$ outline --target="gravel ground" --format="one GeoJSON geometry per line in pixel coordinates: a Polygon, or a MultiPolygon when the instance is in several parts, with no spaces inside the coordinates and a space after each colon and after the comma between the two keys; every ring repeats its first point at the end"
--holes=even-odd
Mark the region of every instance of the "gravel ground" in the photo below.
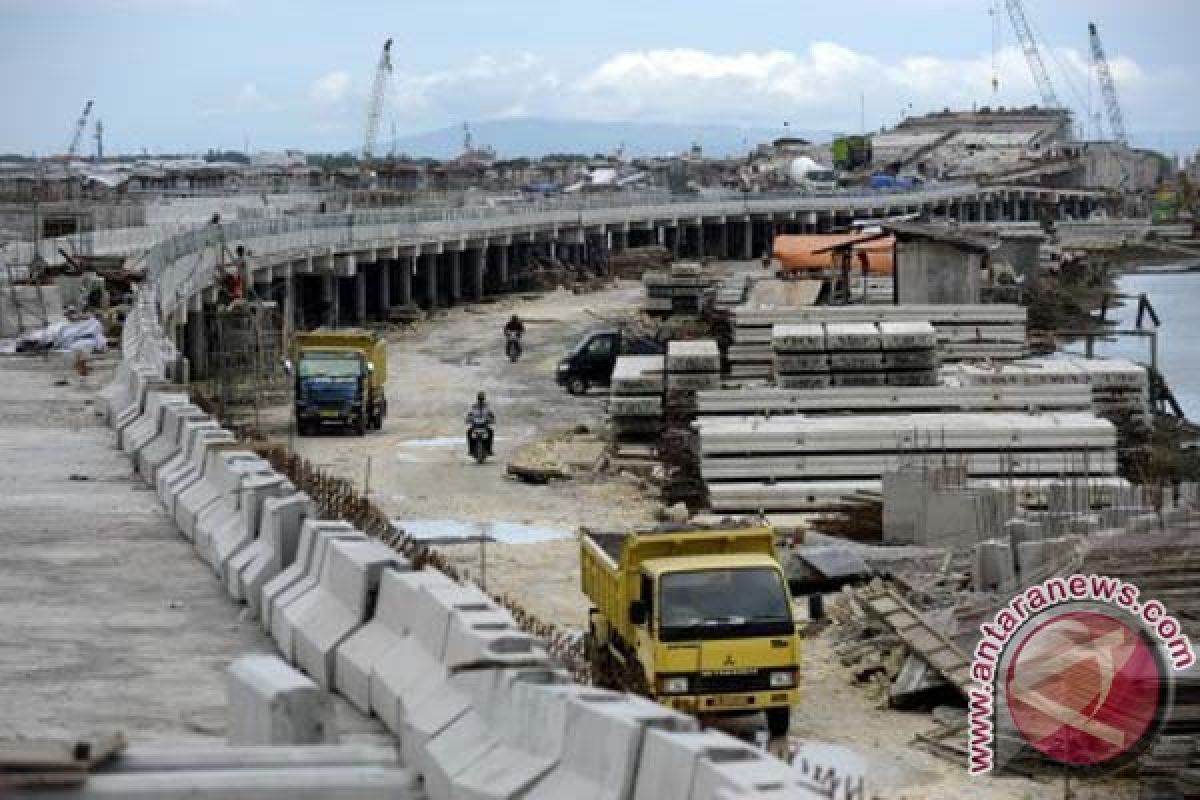
{"type": "MultiPolygon", "coordinates": [[[[603,423],[603,393],[596,389],[586,398],[570,397],[552,383],[555,363],[583,331],[601,324],[592,314],[619,316],[636,304],[641,289],[628,286],[579,296],[559,291],[536,299],[507,298],[494,304],[452,309],[415,332],[395,336],[390,344],[388,394],[390,414],[383,431],[362,438],[336,434],[295,439],[296,450],[356,481],[365,479],[369,457],[371,493],[386,511],[401,519],[445,519],[485,523],[512,522],[565,531],[569,538],[531,544],[444,545],[441,549],[476,576],[485,556],[488,588],[515,595],[525,607],[552,622],[577,628],[585,624],[588,601],[579,590],[579,554],[575,531],[581,525],[611,529],[652,523],[659,501],[636,480],[603,474],[544,486],[527,485],[504,476],[504,462],[521,446],[583,423],[594,429],[603,423]],[[462,415],[478,390],[486,391],[498,417],[496,459],[481,467],[472,463],[464,449],[462,415]],[[528,320],[525,355],[515,366],[503,358],[502,324],[514,310],[528,320]]],[[[874,788],[887,798],[1022,800],[1062,795],[1061,786],[1020,779],[970,779],[963,768],[910,746],[914,735],[936,728],[930,714],[878,710],[866,689],[854,685],[852,672],[839,664],[823,637],[805,642],[801,704],[794,710],[793,733],[800,737],[841,744],[858,750],[870,759],[874,788]]],[[[1106,783],[1094,789],[1076,787],[1077,798],[1114,798],[1128,795],[1106,783]]]]}

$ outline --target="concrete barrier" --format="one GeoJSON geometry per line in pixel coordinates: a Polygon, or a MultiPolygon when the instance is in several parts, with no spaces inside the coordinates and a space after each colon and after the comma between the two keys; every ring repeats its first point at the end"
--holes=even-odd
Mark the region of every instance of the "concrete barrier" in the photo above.
{"type": "Polygon", "coordinates": [[[230,664],[226,672],[228,711],[227,741],[232,745],[285,745],[318,744],[338,741],[332,698],[312,681],[275,656],[254,654],[240,657],[230,664]]]}
{"type": "Polygon", "coordinates": [[[318,599],[315,593],[332,543],[340,540],[365,541],[366,535],[352,528],[348,530],[339,526],[333,530],[318,530],[314,542],[312,556],[307,571],[298,578],[294,584],[276,597],[271,615],[271,634],[285,659],[296,664],[295,644],[296,622],[305,616],[318,599]]]}
{"type": "MultiPolygon", "coordinates": [[[[520,798],[552,769],[561,757],[571,697],[596,691],[588,687],[571,684],[565,674],[557,673],[552,683],[511,679],[512,670],[495,670],[471,674],[475,676],[493,675],[496,684],[492,702],[476,700],[476,709],[491,726],[497,743],[452,775],[454,796],[465,798],[520,798]]],[[[438,749],[454,740],[447,737],[437,744],[438,749]]]]}
{"type": "Polygon", "coordinates": [[[114,758],[97,768],[97,772],[128,774],[142,772],[156,772],[177,770],[283,767],[365,766],[400,766],[399,755],[395,747],[384,744],[342,744],[324,743],[316,745],[234,746],[202,740],[198,742],[177,742],[170,745],[151,745],[131,744],[114,758]]]}
{"type": "Polygon", "coordinates": [[[269,470],[269,464],[252,451],[244,450],[215,450],[208,447],[202,474],[194,484],[180,493],[175,502],[175,520],[186,538],[194,542],[202,518],[208,521],[222,503],[237,487],[244,473],[269,470]]]}
{"type": "MultiPolygon", "coordinates": [[[[699,728],[696,720],[640,697],[607,692],[594,691],[572,695],[568,700],[568,713],[561,760],[525,797],[531,800],[548,800],[569,797],[610,798],[615,800],[633,797],[639,762],[648,765],[648,760],[641,758],[644,737],[648,729],[691,733],[699,728]]],[[[639,795],[648,798],[655,795],[639,795]]]]}
{"type": "Polygon", "coordinates": [[[270,633],[276,604],[283,595],[292,588],[309,572],[314,555],[318,534],[323,531],[350,533],[355,530],[350,524],[342,521],[322,520],[311,518],[303,522],[294,562],[282,569],[278,575],[270,579],[264,584],[261,594],[259,620],[265,632],[270,633]]]}
{"type": "Polygon", "coordinates": [[[324,688],[331,689],[336,686],[336,651],[339,646],[374,615],[381,577],[386,570],[410,570],[410,564],[390,548],[378,542],[335,541],[331,543],[312,601],[305,612],[294,619],[296,664],[324,688]]]}
{"type": "Polygon", "coordinates": [[[646,735],[642,751],[642,767],[638,772],[633,800],[711,800],[718,788],[741,793],[753,788],[736,778],[744,765],[751,764],[751,771],[762,764],[777,765],[778,771],[761,777],[771,778],[776,790],[781,790],[792,777],[785,763],[765,758],[761,752],[725,734],[713,731],[685,733],[650,731],[646,735]],[[700,778],[701,765],[725,767],[730,773],[724,781],[710,769],[700,778]]]}
{"type": "Polygon", "coordinates": [[[142,415],[135,420],[118,435],[118,446],[136,461],[137,454],[159,435],[164,423],[164,411],[167,406],[185,405],[189,403],[189,398],[185,393],[155,389],[147,392],[142,415]]]}
{"type": "MultiPolygon", "coordinates": [[[[468,698],[470,705],[467,711],[431,737],[425,747],[420,749],[411,762],[421,774],[431,797],[451,797],[478,796],[491,798],[514,795],[508,791],[497,793],[497,786],[480,783],[478,773],[467,781],[467,772],[503,744],[497,720],[508,699],[520,684],[560,684],[570,678],[559,671],[543,665],[535,668],[474,670],[457,674],[449,679],[451,690],[460,692],[468,698]]],[[[545,753],[534,775],[525,774],[516,782],[528,787],[553,764],[551,753],[545,753]]],[[[555,695],[560,704],[565,705],[565,696],[555,695]]],[[[519,753],[515,748],[506,748],[513,757],[519,753]]]]}
{"type": "Polygon", "coordinates": [[[169,516],[174,520],[175,504],[179,495],[202,476],[208,447],[219,445],[225,449],[234,449],[240,445],[229,431],[222,429],[214,420],[197,422],[188,422],[184,424],[185,443],[183,452],[161,467],[155,479],[157,493],[169,516]]]}
{"type": "Polygon", "coordinates": [[[142,404],[147,390],[151,387],[165,385],[165,380],[152,370],[141,368],[136,368],[131,377],[128,393],[122,398],[126,401],[123,405],[114,406],[108,420],[111,427],[117,432],[119,441],[120,432],[137,419],[142,413],[142,404]]]}
{"type": "Polygon", "coordinates": [[[353,704],[365,713],[374,712],[387,722],[389,718],[395,721],[395,695],[387,690],[384,671],[399,672],[406,669],[400,659],[387,663],[388,654],[412,633],[416,595],[424,585],[446,586],[453,585],[452,581],[440,571],[427,568],[418,572],[385,571],[381,576],[379,597],[372,620],[346,640],[337,652],[337,685],[340,692],[353,704]]]}
{"type": "Polygon", "coordinates": [[[143,480],[152,487],[156,486],[156,478],[158,470],[182,451],[184,423],[188,421],[202,422],[210,420],[209,416],[194,404],[188,404],[166,407],[163,426],[158,437],[139,452],[136,461],[136,467],[143,480]]]}
{"type": "Polygon", "coordinates": [[[295,491],[295,487],[283,476],[272,471],[266,474],[249,475],[244,478],[236,494],[237,506],[236,514],[223,523],[216,523],[207,543],[207,550],[201,552],[201,556],[213,568],[223,583],[227,583],[226,568],[231,558],[254,541],[258,534],[262,507],[266,499],[286,495],[295,491]]]}
{"type": "Polygon", "coordinates": [[[447,673],[438,660],[433,658],[414,637],[408,636],[401,639],[376,662],[371,678],[371,708],[385,725],[394,735],[402,737],[409,717],[414,707],[423,699],[444,689],[447,673]]]}
{"type": "Polygon", "coordinates": [[[264,500],[260,518],[258,536],[251,544],[236,554],[226,565],[224,580],[227,591],[233,599],[245,601],[256,616],[260,614],[262,586],[268,581],[294,562],[304,520],[315,515],[315,505],[306,493],[294,492],[276,497],[269,497],[264,500]]]}
{"type": "Polygon", "coordinates": [[[218,495],[215,501],[199,509],[195,517],[191,538],[201,559],[215,568],[214,537],[228,525],[237,525],[240,521],[243,496],[247,491],[266,490],[267,486],[279,484],[285,479],[276,473],[267,461],[258,457],[251,459],[222,459],[217,462],[219,469],[214,475],[218,495]]]}
{"type": "Polygon", "coordinates": [[[440,661],[445,657],[447,636],[452,615],[455,611],[466,612],[489,612],[497,608],[493,600],[475,586],[452,584],[446,585],[424,585],[415,596],[411,629],[414,636],[432,657],[440,661]]]}
{"type": "Polygon", "coordinates": [[[134,371],[124,359],[117,364],[112,381],[97,393],[98,400],[94,407],[97,415],[103,418],[106,423],[110,423],[118,410],[127,407],[132,401],[134,383],[134,371]]]}
{"type": "Polygon", "coordinates": [[[491,666],[518,666],[534,663],[544,663],[548,655],[532,636],[520,630],[509,612],[494,606],[486,611],[467,611],[455,608],[450,616],[442,662],[451,672],[470,667],[491,666]]]}

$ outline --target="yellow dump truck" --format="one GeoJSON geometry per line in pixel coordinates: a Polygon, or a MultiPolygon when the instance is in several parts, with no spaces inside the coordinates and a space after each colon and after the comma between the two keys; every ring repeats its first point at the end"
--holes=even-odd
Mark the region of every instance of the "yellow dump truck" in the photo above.
{"type": "Polygon", "coordinates": [[[796,702],[800,648],[787,581],[775,554],[774,531],[762,527],[718,530],[665,530],[607,533],[583,530],[581,540],[581,577],[583,590],[592,603],[586,645],[596,685],[646,694],[671,707],[701,716],[735,715],[763,711],[773,738],[787,734],[791,708],[796,702]]]}
{"type": "Polygon", "coordinates": [[[294,380],[294,404],[297,429],[302,435],[317,432],[325,424],[348,426],[362,436],[369,429],[381,429],[387,410],[384,388],[387,378],[386,342],[373,332],[357,329],[319,329],[311,332],[299,333],[294,336],[288,368],[294,380]]]}

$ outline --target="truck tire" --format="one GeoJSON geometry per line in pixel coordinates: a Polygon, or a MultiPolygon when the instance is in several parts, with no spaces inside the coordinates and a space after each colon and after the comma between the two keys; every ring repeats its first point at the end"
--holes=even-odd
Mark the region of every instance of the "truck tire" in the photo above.
{"type": "Polygon", "coordinates": [[[576,396],[582,395],[586,393],[589,387],[588,381],[581,377],[573,377],[568,382],[566,388],[569,393],[576,396]]]}
{"type": "Polygon", "coordinates": [[[781,708],[770,708],[765,711],[768,732],[771,739],[779,739],[787,736],[790,726],[791,709],[787,707],[781,708]]]}
{"type": "Polygon", "coordinates": [[[365,436],[367,429],[367,419],[366,414],[360,414],[354,424],[354,430],[357,436],[365,436]]]}

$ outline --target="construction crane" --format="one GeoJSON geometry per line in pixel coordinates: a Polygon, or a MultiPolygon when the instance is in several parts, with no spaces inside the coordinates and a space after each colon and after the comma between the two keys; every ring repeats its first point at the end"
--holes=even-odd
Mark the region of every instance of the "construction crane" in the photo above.
{"type": "Polygon", "coordinates": [[[393,39],[389,38],[385,42],[376,71],[370,97],[369,96],[363,151],[363,158],[365,162],[370,162],[373,157],[388,81],[392,73],[391,48],[393,39]]]}
{"type": "Polygon", "coordinates": [[[1020,0],[1004,0],[1017,38],[1022,48],[1031,72],[1042,98],[1043,105],[1048,108],[1060,108],[1061,104],[1058,98],[1022,5],[1020,0]]]}
{"type": "Polygon", "coordinates": [[[93,106],[93,100],[88,100],[81,114],[76,123],[72,137],[66,154],[68,158],[73,158],[77,156],[81,142],[82,136],[93,106]]]}
{"type": "Polygon", "coordinates": [[[1099,37],[1096,24],[1089,22],[1088,26],[1092,56],[1096,69],[1099,82],[1113,139],[1123,145],[1128,145],[1128,140],[1126,132],[1122,110],[1118,99],[1114,83],[1103,46],[1099,37]]]}

